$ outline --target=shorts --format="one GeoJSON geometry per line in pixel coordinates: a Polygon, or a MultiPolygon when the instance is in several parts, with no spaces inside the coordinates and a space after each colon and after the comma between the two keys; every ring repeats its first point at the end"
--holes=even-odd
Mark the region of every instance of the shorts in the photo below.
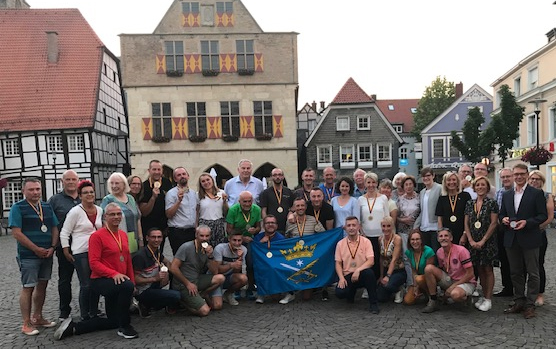
{"type": "Polygon", "coordinates": [[[232,284],[231,280],[233,273],[230,273],[225,275],[225,280],[223,284],[219,287],[214,290],[211,294],[212,297],[220,297],[224,294],[223,290],[228,289],[230,288],[232,284]]]}
{"type": "MultiPolygon", "coordinates": [[[[438,283],[438,285],[441,289],[445,290],[449,288],[454,282],[448,274],[444,271],[442,271],[442,277],[438,283]]],[[[471,283],[464,283],[457,286],[455,287],[459,287],[462,288],[465,292],[466,296],[470,296],[475,290],[475,285],[471,283]]]]}
{"type": "Polygon", "coordinates": [[[209,274],[201,274],[198,279],[193,282],[197,285],[198,290],[198,294],[195,296],[190,295],[189,291],[186,286],[180,283],[176,285],[177,287],[176,289],[180,292],[181,296],[181,300],[185,307],[195,310],[198,310],[206,303],[203,297],[199,296],[202,292],[211,286],[212,282],[213,275],[209,274]]]}
{"type": "Polygon", "coordinates": [[[50,280],[52,272],[53,261],[53,257],[47,258],[27,258],[21,259],[17,257],[16,258],[21,274],[21,280],[23,287],[30,288],[35,287],[39,281],[46,281],[50,280]]]}

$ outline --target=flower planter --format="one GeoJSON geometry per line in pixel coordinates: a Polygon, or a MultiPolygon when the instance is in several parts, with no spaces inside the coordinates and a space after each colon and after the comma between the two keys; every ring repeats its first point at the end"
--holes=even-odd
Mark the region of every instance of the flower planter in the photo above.
{"type": "Polygon", "coordinates": [[[189,139],[191,142],[196,143],[204,142],[206,140],[206,136],[202,135],[192,135],[194,136],[190,136],[189,139]]]}
{"type": "Polygon", "coordinates": [[[264,134],[257,135],[254,137],[258,140],[263,141],[268,141],[272,139],[273,137],[271,133],[266,133],[264,134]]]}
{"type": "Polygon", "coordinates": [[[219,75],[220,71],[212,69],[204,69],[206,70],[202,70],[202,75],[207,77],[211,77],[219,75]]]}
{"type": "Polygon", "coordinates": [[[171,138],[170,137],[160,136],[156,136],[151,139],[151,141],[157,143],[166,143],[170,142],[171,138]]]}
{"type": "Polygon", "coordinates": [[[234,135],[223,135],[222,138],[223,141],[228,142],[236,142],[238,141],[239,137],[234,135]]]}
{"type": "Polygon", "coordinates": [[[522,161],[527,162],[534,166],[539,166],[545,164],[553,158],[553,154],[542,146],[537,147],[535,146],[526,151],[521,158],[522,161]]]}
{"type": "Polygon", "coordinates": [[[238,75],[245,76],[255,75],[254,74],[255,70],[253,69],[238,69],[238,75]]]}
{"type": "Polygon", "coordinates": [[[168,77],[179,77],[183,76],[183,72],[178,70],[169,70],[165,72],[168,77]]]}

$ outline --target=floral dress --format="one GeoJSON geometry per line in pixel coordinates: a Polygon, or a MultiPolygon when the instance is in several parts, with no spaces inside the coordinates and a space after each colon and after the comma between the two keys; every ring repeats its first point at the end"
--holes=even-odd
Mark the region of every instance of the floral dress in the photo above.
{"type": "MultiPolygon", "coordinates": [[[[485,235],[491,222],[491,214],[494,213],[498,214],[499,210],[496,200],[485,197],[479,212],[477,213],[475,209],[476,199],[467,201],[465,211],[465,215],[468,216],[469,226],[470,232],[473,240],[477,242],[481,240],[485,235]],[[476,222],[480,222],[480,227],[477,228],[476,222]]],[[[495,231],[480,250],[476,249],[470,248],[472,263],[477,266],[482,265],[493,265],[498,259],[498,250],[496,233],[496,229],[495,231]]]]}

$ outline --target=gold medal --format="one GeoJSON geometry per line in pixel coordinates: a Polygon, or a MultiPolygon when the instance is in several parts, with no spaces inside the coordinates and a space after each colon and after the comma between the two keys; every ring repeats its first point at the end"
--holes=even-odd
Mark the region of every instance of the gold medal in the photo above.
{"type": "Polygon", "coordinates": [[[270,259],[270,257],[271,259],[273,255],[272,252],[270,252],[270,251],[266,253],[266,257],[270,259]]]}
{"type": "Polygon", "coordinates": [[[155,190],[156,189],[160,188],[161,185],[160,182],[155,182],[154,185],[155,190]]]}
{"type": "Polygon", "coordinates": [[[40,229],[41,229],[42,232],[45,233],[49,230],[48,229],[46,225],[44,224],[43,224],[40,229]]]}
{"type": "Polygon", "coordinates": [[[451,215],[453,216],[450,216],[450,221],[452,222],[456,222],[457,221],[457,217],[455,215],[451,215]]]}
{"type": "Polygon", "coordinates": [[[368,218],[369,221],[372,221],[373,219],[372,215],[371,217],[370,215],[368,218]]]}
{"type": "Polygon", "coordinates": [[[209,244],[207,242],[203,242],[201,245],[203,249],[204,249],[208,248],[209,244]]]}
{"type": "Polygon", "coordinates": [[[302,246],[304,246],[305,243],[304,240],[300,239],[299,241],[299,245],[302,246]]]}
{"type": "Polygon", "coordinates": [[[351,265],[351,267],[356,267],[357,266],[356,262],[352,262],[351,265]]]}
{"type": "Polygon", "coordinates": [[[120,255],[120,261],[123,262],[124,262],[124,256],[122,255],[120,255]]]}
{"type": "Polygon", "coordinates": [[[246,230],[250,229],[251,227],[248,223],[245,227],[246,230]]]}
{"type": "Polygon", "coordinates": [[[284,211],[282,207],[278,207],[277,210],[278,213],[282,213],[284,211]]]}
{"type": "Polygon", "coordinates": [[[476,229],[480,229],[481,227],[481,223],[480,221],[476,221],[474,224],[474,226],[476,229]]]}
{"type": "Polygon", "coordinates": [[[517,225],[517,222],[515,221],[511,221],[510,223],[510,227],[513,229],[515,229],[517,225]]]}

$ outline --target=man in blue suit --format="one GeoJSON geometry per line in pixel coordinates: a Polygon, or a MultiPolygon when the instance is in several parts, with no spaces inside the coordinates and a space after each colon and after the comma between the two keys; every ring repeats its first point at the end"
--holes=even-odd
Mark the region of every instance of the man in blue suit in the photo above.
{"type": "Polygon", "coordinates": [[[539,268],[538,264],[539,256],[539,248],[542,243],[542,237],[539,225],[547,219],[546,201],[542,190],[536,189],[527,185],[528,173],[528,167],[521,162],[513,167],[513,173],[515,185],[514,189],[508,190],[503,194],[499,217],[504,227],[504,246],[506,250],[510,267],[511,278],[514,288],[515,304],[504,311],[508,313],[523,313],[524,317],[528,319],[535,317],[535,301],[540,288],[539,268]],[[525,287],[526,273],[527,275],[527,295],[525,295],[525,287]]]}

